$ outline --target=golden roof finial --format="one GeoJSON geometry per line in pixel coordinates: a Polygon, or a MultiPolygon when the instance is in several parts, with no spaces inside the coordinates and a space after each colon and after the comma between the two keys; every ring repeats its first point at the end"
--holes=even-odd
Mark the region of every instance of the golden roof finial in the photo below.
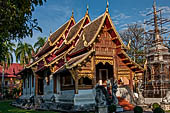
{"type": "Polygon", "coordinates": [[[107,11],[108,13],[109,1],[107,0],[107,1],[106,13],[107,11]]]}
{"type": "Polygon", "coordinates": [[[86,14],[88,14],[88,11],[89,7],[87,3],[87,9],[86,14]]]}
{"type": "Polygon", "coordinates": [[[153,6],[154,5],[156,8],[156,0],[154,0],[153,6]]]}
{"type": "Polygon", "coordinates": [[[71,15],[72,19],[74,16],[74,12],[72,8],[72,17],[71,15]]]}

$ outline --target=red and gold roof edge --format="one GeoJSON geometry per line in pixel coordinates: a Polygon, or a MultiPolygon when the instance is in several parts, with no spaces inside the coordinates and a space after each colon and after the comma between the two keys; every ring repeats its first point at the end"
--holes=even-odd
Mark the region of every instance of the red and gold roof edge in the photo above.
{"type": "MultiPolygon", "coordinates": [[[[60,47],[56,46],[54,48],[43,55],[31,64],[26,67],[27,68],[29,68],[35,65],[46,57],[52,53],[57,49],[60,47]]],[[[71,20],[70,18],[69,23],[61,35],[57,38],[56,39],[53,44],[54,46],[60,38],[62,38],[63,35],[73,20],[74,24],[75,22],[75,21],[73,17],[71,17],[71,20]]],[[[48,39],[49,41],[50,36],[48,39]]],[[[47,40],[46,44],[48,42],[47,40]]],[[[42,48],[43,50],[43,47],[42,48]]]]}
{"type": "MultiPolygon", "coordinates": [[[[104,14],[104,16],[101,23],[100,22],[100,26],[92,39],[89,43],[87,43],[86,47],[92,47],[92,44],[94,44],[95,40],[99,33],[103,25],[106,18],[107,16],[111,25],[111,29],[116,33],[116,37],[112,37],[113,39],[111,40],[115,41],[113,40],[118,40],[120,42],[121,46],[119,45],[117,45],[121,48],[121,52],[117,53],[120,55],[118,56],[123,55],[124,55],[127,61],[128,60],[130,63],[130,65],[126,63],[125,63],[129,68],[133,70],[136,71],[143,72],[143,68],[139,65],[133,61],[131,59],[126,53],[123,49],[126,49],[127,48],[125,44],[123,42],[115,28],[115,26],[113,24],[109,14],[107,10],[104,14]],[[136,70],[133,69],[138,69],[136,70]]],[[[54,50],[53,48],[52,50],[43,56],[44,57],[39,60],[35,62],[31,65],[26,68],[29,68],[35,65],[36,64],[45,57],[52,53],[51,51],[55,51],[54,50]]],[[[64,58],[63,57],[59,57],[58,59],[57,55],[54,61],[52,61],[53,63],[48,64],[45,66],[50,66],[54,63],[57,62],[60,58],[64,58]]],[[[70,43],[75,39],[73,38],[77,36],[75,35],[78,35],[79,32],[77,32],[74,36],[70,41],[69,43],[66,43],[66,45],[70,43]]],[[[67,51],[64,55],[66,55],[73,49],[75,48],[72,46],[73,47],[68,50],[67,51]]],[[[80,64],[78,63],[82,63],[80,62],[75,64],[74,65],[74,66],[80,64]]],[[[87,17],[89,18],[88,14],[84,16],[87,18],[87,17]]],[[[81,28],[84,28],[82,25],[81,28]]],[[[63,34],[59,35],[62,36],[62,35],[63,34]]],[[[63,67],[65,65],[64,63],[63,67]]],[[[61,65],[60,69],[62,67],[61,65]]],[[[55,73],[57,71],[56,69],[55,73]]],[[[84,20],[85,22],[85,19],[84,20]]],[[[56,51],[56,48],[55,49],[56,51]]],[[[70,67],[71,69],[71,66],[70,67]]]]}
{"type": "MultiPolygon", "coordinates": [[[[32,64],[26,67],[29,68],[33,66],[38,64],[37,63],[41,61],[42,60],[45,62],[44,60],[45,58],[46,57],[53,52],[57,50],[59,50],[60,52],[61,48],[60,47],[56,47],[54,48],[50,51],[44,55],[42,57],[32,64]]],[[[73,38],[72,37],[70,41],[69,39],[69,43],[65,43],[65,40],[63,43],[64,43],[67,45],[71,43],[75,38],[75,36],[76,38],[82,28],[84,23],[85,23],[85,22],[87,18],[90,22],[90,18],[87,12],[86,13],[83,19],[83,22],[82,22],[80,27],[77,33],[75,34],[73,38]]],[[[67,53],[73,49],[75,47],[71,46],[66,53],[67,53]]],[[[57,55],[56,58],[53,59],[55,60],[50,62],[55,62],[55,61],[59,60],[57,55]]],[[[47,65],[43,65],[47,67],[53,63],[48,64],[44,63],[45,64],[47,65]]],[[[58,40],[56,40],[55,44],[59,39],[59,37],[58,40]]],[[[60,36],[62,37],[62,33],[60,36]]]]}

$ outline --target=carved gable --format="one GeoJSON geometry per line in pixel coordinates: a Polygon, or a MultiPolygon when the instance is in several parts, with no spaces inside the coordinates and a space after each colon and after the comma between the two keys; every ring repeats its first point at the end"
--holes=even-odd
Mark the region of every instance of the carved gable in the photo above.
{"type": "Polygon", "coordinates": [[[98,36],[95,47],[96,53],[96,55],[100,55],[113,56],[113,49],[114,49],[116,45],[114,43],[111,38],[111,35],[107,32],[103,32],[98,36]]]}

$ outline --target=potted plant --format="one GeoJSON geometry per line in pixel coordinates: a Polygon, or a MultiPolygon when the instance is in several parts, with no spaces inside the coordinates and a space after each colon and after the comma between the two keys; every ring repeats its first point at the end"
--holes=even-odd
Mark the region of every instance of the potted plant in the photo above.
{"type": "Polygon", "coordinates": [[[152,106],[152,111],[154,111],[154,109],[159,108],[160,108],[160,105],[157,103],[153,103],[152,106]]]}
{"type": "Polygon", "coordinates": [[[143,108],[139,106],[136,106],[134,109],[134,113],[143,113],[143,108]]]}
{"type": "Polygon", "coordinates": [[[109,113],[115,113],[116,111],[116,105],[113,104],[109,106],[108,105],[108,109],[109,113]]]}
{"type": "Polygon", "coordinates": [[[159,107],[158,107],[154,109],[153,112],[154,113],[165,113],[163,109],[159,107]]]}

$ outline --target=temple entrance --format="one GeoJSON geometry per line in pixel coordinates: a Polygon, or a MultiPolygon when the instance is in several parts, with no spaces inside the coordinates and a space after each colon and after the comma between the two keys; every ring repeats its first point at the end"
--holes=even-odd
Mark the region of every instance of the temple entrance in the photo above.
{"type": "Polygon", "coordinates": [[[44,80],[41,78],[39,78],[38,81],[38,95],[43,95],[44,85],[44,80]]]}
{"type": "Polygon", "coordinates": [[[100,85],[106,85],[107,80],[113,81],[113,66],[108,63],[102,64],[104,63],[100,63],[96,65],[96,82],[100,85]]]}

